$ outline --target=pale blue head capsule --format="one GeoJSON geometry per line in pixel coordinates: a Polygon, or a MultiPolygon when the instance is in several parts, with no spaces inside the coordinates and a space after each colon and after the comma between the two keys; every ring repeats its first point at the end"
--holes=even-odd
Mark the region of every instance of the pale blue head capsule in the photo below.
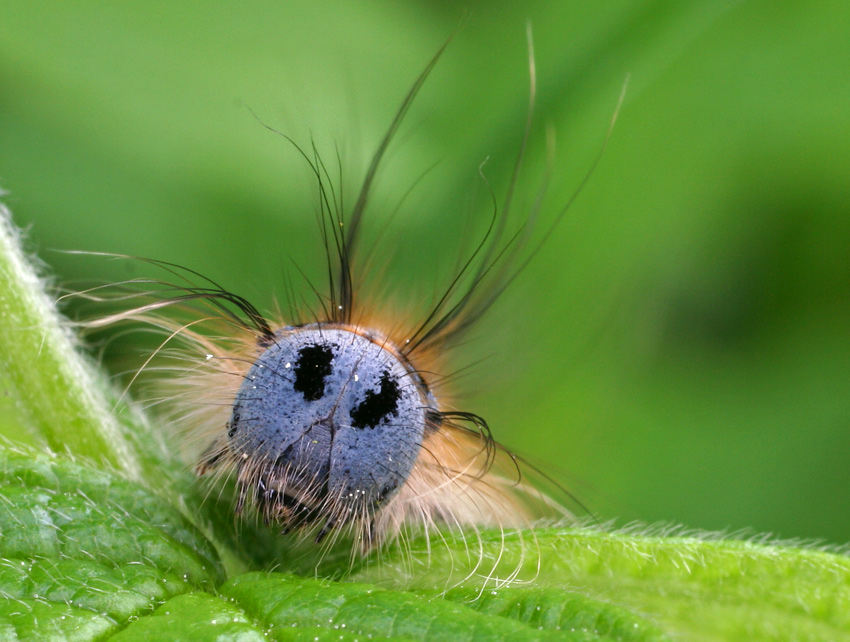
{"type": "Polygon", "coordinates": [[[320,324],[282,329],[250,368],[235,398],[228,430],[229,449],[239,467],[240,505],[249,491],[255,493],[254,499],[264,516],[289,527],[326,518],[326,530],[354,519],[369,517],[389,500],[406,481],[417,458],[435,403],[424,383],[406,359],[381,337],[372,337],[344,327],[320,324]]]}

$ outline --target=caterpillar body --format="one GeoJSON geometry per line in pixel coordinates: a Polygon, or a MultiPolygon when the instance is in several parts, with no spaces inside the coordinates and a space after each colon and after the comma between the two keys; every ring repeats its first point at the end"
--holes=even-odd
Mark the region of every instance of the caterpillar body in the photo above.
{"type": "Polygon", "coordinates": [[[355,551],[366,552],[391,541],[405,528],[476,530],[480,528],[522,529],[538,518],[571,516],[563,501],[535,487],[519,459],[495,441],[485,419],[449,403],[442,391],[449,352],[521,271],[566,211],[566,205],[529,248],[529,223],[510,229],[506,222],[529,135],[535,88],[533,55],[529,55],[531,82],[529,116],[504,202],[493,210],[485,230],[436,301],[413,321],[399,317],[360,294],[360,237],[376,172],[407,111],[446,46],[442,46],[412,86],[373,157],[353,207],[346,211],[321,158],[304,150],[282,133],[309,165],[318,189],[319,218],[328,272],[327,290],[317,292],[318,307],[273,317],[262,314],[251,302],[193,271],[169,263],[149,261],[172,274],[169,280],[135,280],[123,283],[131,293],[106,295],[99,287],[77,294],[94,300],[119,299],[125,308],[87,323],[92,330],[127,321],[141,322],[162,331],[166,338],[146,359],[136,377],[153,372],[170,403],[181,410],[179,420],[206,441],[195,464],[200,477],[234,483],[234,507],[237,514],[250,510],[271,527],[331,545],[343,532],[353,535],[355,551]],[[127,308],[126,301],[137,297],[142,301],[127,308]]]}

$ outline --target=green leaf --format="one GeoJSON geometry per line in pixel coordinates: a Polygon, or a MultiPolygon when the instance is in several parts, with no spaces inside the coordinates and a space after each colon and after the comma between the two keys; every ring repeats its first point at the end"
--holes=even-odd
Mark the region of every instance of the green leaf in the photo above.
{"type": "MultiPolygon", "coordinates": [[[[199,594],[182,595],[167,602],[150,618],[136,621],[115,639],[123,641],[149,639],[176,630],[178,635],[227,639],[262,639],[263,635],[275,640],[331,640],[382,639],[460,642],[499,640],[569,640],[573,641],[638,640],[664,640],[663,636],[650,637],[639,627],[627,628],[635,620],[621,611],[622,627],[599,626],[585,617],[585,626],[574,626],[569,615],[562,614],[556,625],[548,619],[516,617],[504,609],[498,613],[492,608],[492,600],[479,601],[462,599],[456,593],[455,600],[434,596],[427,597],[399,591],[388,591],[369,584],[337,583],[281,574],[251,573],[231,579],[221,589],[222,600],[199,594]],[[600,628],[610,629],[615,635],[599,633],[600,628]]],[[[596,614],[617,609],[609,605],[594,609],[596,614]]],[[[506,599],[513,600],[517,597],[508,592],[506,599]]]]}
{"type": "Polygon", "coordinates": [[[30,557],[60,560],[68,558],[108,565],[144,564],[169,573],[177,569],[184,581],[193,586],[213,585],[223,574],[215,550],[184,516],[171,505],[137,485],[112,474],[91,469],[45,455],[34,456],[1,451],[0,456],[0,495],[6,508],[0,513],[0,554],[9,558],[30,557]]]}
{"type": "Polygon", "coordinates": [[[260,642],[268,639],[261,628],[253,625],[251,621],[240,608],[212,595],[204,593],[187,593],[171,599],[159,608],[149,617],[136,620],[125,630],[111,638],[117,642],[128,642],[169,639],[176,640],[215,640],[219,642],[260,642]]]}
{"type": "Polygon", "coordinates": [[[115,623],[108,618],[86,610],[79,609],[69,605],[26,599],[4,599],[0,605],[0,639],[13,641],[18,640],[50,640],[74,642],[84,642],[101,639],[115,629],[115,623]]]}
{"type": "Polygon", "coordinates": [[[236,601],[266,627],[275,629],[294,625],[347,631],[355,635],[418,640],[453,640],[457,641],[527,639],[528,627],[507,618],[486,617],[467,607],[437,598],[428,599],[405,592],[384,590],[368,584],[334,583],[277,574],[252,573],[235,578],[221,587],[222,594],[236,601]]]}
{"type": "MultiPolygon", "coordinates": [[[[17,445],[28,445],[48,451],[69,453],[78,461],[85,461],[156,490],[162,503],[183,509],[187,502],[193,506],[183,514],[198,527],[206,529],[211,539],[217,538],[209,523],[233,523],[226,507],[217,502],[204,502],[191,474],[160,433],[153,430],[147,419],[125,402],[108,380],[80,350],[67,321],[62,318],[50,296],[44,290],[45,280],[39,275],[20,245],[21,234],[13,227],[9,210],[0,203],[0,337],[0,433],[12,438],[17,445]]],[[[221,528],[222,555],[227,564],[239,569],[232,528],[221,528]]],[[[38,462],[33,469],[22,468],[22,474],[39,476],[42,465],[38,462]]]]}
{"type": "Polygon", "coordinates": [[[186,491],[184,468],[143,416],[125,403],[102,373],[80,351],[69,323],[60,316],[52,299],[44,290],[44,281],[21,248],[19,232],[13,227],[9,210],[0,203],[0,336],[4,337],[0,344],[0,434],[13,437],[16,443],[29,443],[58,452],[67,452],[135,480],[155,480],[161,490],[178,494],[186,491]]]}
{"type": "Polygon", "coordinates": [[[631,640],[646,642],[660,642],[670,639],[648,619],[629,610],[604,601],[595,600],[581,593],[558,589],[529,586],[524,588],[509,588],[487,591],[463,589],[454,589],[443,595],[447,599],[460,602],[480,612],[514,619],[525,623],[533,628],[584,632],[600,639],[631,640]]]}
{"type": "MultiPolygon", "coordinates": [[[[429,641],[520,640],[608,640],[662,642],[671,639],[714,640],[779,639],[850,640],[850,560],[840,555],[743,541],[654,536],[589,529],[542,528],[530,533],[487,533],[429,542],[423,535],[371,557],[342,582],[284,573],[251,572],[224,581],[224,570],[210,542],[175,508],[137,483],[53,456],[0,451],[0,629],[11,639],[102,640],[222,640],[403,639],[429,641]]],[[[295,560],[279,559],[283,570],[295,560]]]]}
{"type": "MultiPolygon", "coordinates": [[[[0,333],[5,338],[0,344],[0,385],[5,398],[15,403],[7,403],[4,423],[15,422],[18,435],[28,434],[54,450],[66,450],[123,470],[129,475],[138,477],[141,473],[140,466],[118,423],[112,415],[104,392],[107,388],[102,379],[74,350],[74,342],[68,329],[62,325],[53,303],[43,290],[41,281],[19,246],[18,234],[11,225],[11,214],[0,204],[0,333]]],[[[16,434],[10,427],[5,434],[16,434]]]]}
{"type": "MultiPolygon", "coordinates": [[[[513,578],[519,585],[534,588],[524,595],[543,610],[554,594],[537,590],[556,587],[629,609],[637,629],[642,626],[639,613],[665,633],[688,632],[688,639],[722,640],[769,639],[803,639],[850,639],[850,558],[828,552],[764,544],[745,540],[643,535],[638,532],[607,532],[592,529],[542,528],[535,530],[533,541],[526,533],[481,535],[475,555],[459,555],[463,542],[457,539],[444,546],[426,546],[424,541],[414,542],[403,554],[385,555],[381,564],[357,572],[353,578],[407,589],[442,590],[454,586],[466,588],[449,590],[448,597],[481,595],[478,602],[489,611],[508,608],[502,603],[524,589],[509,589],[515,593],[486,597],[481,588],[484,579],[513,578]],[[429,559],[428,568],[411,566],[410,560],[429,559]]],[[[584,618],[605,622],[619,630],[623,611],[602,611],[597,619],[592,603],[582,605],[569,593],[561,596],[566,613],[571,603],[581,606],[574,622],[580,626],[584,618]]],[[[508,611],[515,617],[528,618],[528,607],[520,601],[508,611]]],[[[551,613],[542,617],[548,622],[558,621],[551,613]]]]}
{"type": "Polygon", "coordinates": [[[212,590],[224,575],[217,553],[203,535],[174,507],[136,484],[111,473],[99,471],[48,455],[22,454],[0,449],[0,628],[17,633],[0,639],[27,639],[90,640],[101,639],[103,634],[120,630],[127,622],[152,611],[157,604],[180,593],[198,589],[212,590]]]}
{"type": "Polygon", "coordinates": [[[850,640],[850,559],[825,552],[772,546],[743,541],[707,541],[693,537],[660,537],[586,529],[540,528],[534,535],[486,532],[437,544],[420,537],[372,558],[343,583],[279,573],[247,573],[222,583],[224,573],[214,549],[180,512],[136,483],[52,456],[0,451],[0,625],[23,639],[51,635],[58,639],[94,640],[124,630],[117,639],[175,639],[190,640],[227,639],[348,639],[364,636],[419,640],[666,640],[673,632],[685,639],[783,639],[787,633],[799,639],[850,640]],[[481,588],[500,577],[514,577],[510,587],[481,588]]]}

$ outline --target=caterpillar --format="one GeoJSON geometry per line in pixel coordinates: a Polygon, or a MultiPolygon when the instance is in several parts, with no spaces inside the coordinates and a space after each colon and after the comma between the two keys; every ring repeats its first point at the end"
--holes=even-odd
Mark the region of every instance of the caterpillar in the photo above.
{"type": "Polygon", "coordinates": [[[242,296],[189,269],[161,261],[147,261],[170,274],[166,279],[139,279],[76,293],[91,300],[119,302],[123,309],[87,322],[90,331],[136,321],[165,334],[133,378],[134,382],[149,374],[188,430],[204,443],[194,465],[199,478],[233,483],[235,514],[251,512],[282,533],[294,532],[324,545],[349,532],[357,550],[364,553],[391,542],[406,528],[473,530],[481,528],[522,529],[541,517],[570,517],[563,501],[530,481],[527,465],[493,438],[488,421],[452,400],[445,386],[451,353],[533,257],[573,201],[568,202],[541,233],[533,236],[536,210],[512,230],[509,224],[514,192],[530,135],[536,87],[534,60],[529,37],[529,113],[504,201],[493,206],[485,229],[434,302],[417,315],[404,315],[361,292],[362,272],[371,257],[362,255],[361,240],[376,174],[408,110],[448,44],[440,48],[408,91],[372,158],[353,206],[347,207],[316,147],[304,148],[287,135],[265,125],[293,145],[315,178],[319,224],[327,273],[327,286],[319,289],[307,280],[317,303],[300,307],[294,286],[288,286],[288,313],[264,314],[242,296]]]}

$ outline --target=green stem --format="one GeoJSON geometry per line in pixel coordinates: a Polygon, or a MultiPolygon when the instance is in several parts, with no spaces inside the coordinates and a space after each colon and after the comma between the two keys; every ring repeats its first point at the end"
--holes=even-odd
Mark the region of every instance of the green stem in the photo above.
{"type": "Polygon", "coordinates": [[[12,224],[9,210],[0,204],[0,342],[0,385],[5,398],[15,400],[14,422],[18,429],[9,436],[23,440],[35,438],[54,451],[65,452],[119,470],[126,478],[141,479],[142,467],[138,453],[128,440],[124,428],[116,417],[104,393],[108,386],[89,363],[76,351],[73,334],[58,314],[54,304],[44,292],[43,283],[20,247],[20,235],[12,224]]]}

